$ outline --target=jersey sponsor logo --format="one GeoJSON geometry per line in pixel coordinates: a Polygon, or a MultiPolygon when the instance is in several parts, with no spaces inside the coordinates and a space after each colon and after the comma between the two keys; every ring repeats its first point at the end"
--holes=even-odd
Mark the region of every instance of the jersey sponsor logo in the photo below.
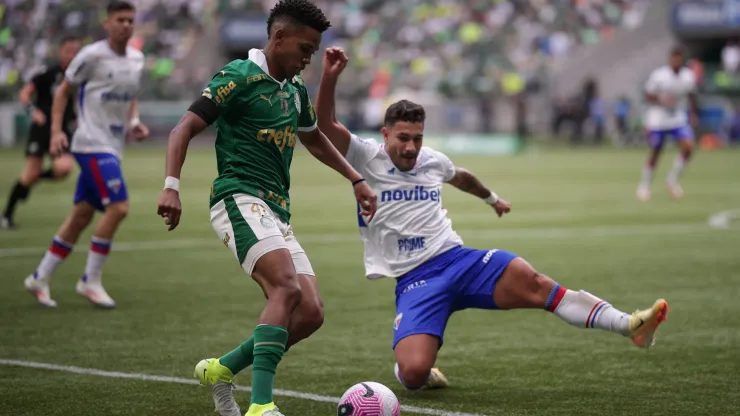
{"type": "Polygon", "coordinates": [[[101,94],[101,102],[110,102],[112,101],[117,102],[129,102],[134,99],[134,95],[127,92],[121,93],[111,91],[109,92],[105,92],[101,94]]]}
{"type": "Polygon", "coordinates": [[[398,330],[399,327],[402,319],[403,317],[403,313],[399,313],[394,320],[394,322],[393,326],[394,330],[398,330]]]}
{"type": "Polygon", "coordinates": [[[120,138],[123,137],[125,130],[125,126],[123,125],[118,124],[114,125],[109,125],[109,130],[112,136],[120,138]]]}
{"type": "Polygon", "coordinates": [[[311,120],[315,120],[316,118],[315,111],[313,106],[310,102],[307,107],[308,107],[308,110],[311,120]]]}
{"type": "Polygon", "coordinates": [[[292,126],[287,126],[284,130],[268,129],[264,129],[257,131],[256,136],[257,140],[261,142],[274,143],[280,150],[282,153],[286,146],[290,148],[294,148],[296,144],[296,135],[292,126]]]}
{"type": "Polygon", "coordinates": [[[427,282],[425,280],[421,280],[410,284],[403,290],[402,294],[404,294],[414,289],[427,286],[427,282]]]}
{"type": "Polygon", "coordinates": [[[412,237],[408,238],[397,239],[398,247],[399,254],[421,251],[425,250],[425,237],[412,237]]]}
{"type": "Polygon", "coordinates": [[[266,101],[272,106],[272,95],[268,96],[264,95],[265,94],[260,94],[259,97],[261,100],[265,100],[266,101]]]}
{"type": "Polygon", "coordinates": [[[439,188],[428,190],[423,186],[416,186],[412,189],[389,191],[382,191],[381,196],[381,202],[402,201],[429,201],[436,202],[440,200],[441,194],[441,188],[439,188]]]}
{"type": "Polygon", "coordinates": [[[226,99],[237,86],[237,84],[233,81],[231,81],[226,85],[218,88],[216,92],[216,104],[223,104],[226,99]]]}
{"type": "Polygon", "coordinates": [[[257,74],[259,75],[248,76],[247,79],[247,83],[249,84],[263,80],[268,79],[268,76],[265,74],[257,74]]]}
{"type": "Polygon", "coordinates": [[[283,209],[287,209],[288,204],[289,200],[271,191],[266,193],[260,189],[258,192],[258,197],[264,200],[273,202],[283,208],[283,209]]]}

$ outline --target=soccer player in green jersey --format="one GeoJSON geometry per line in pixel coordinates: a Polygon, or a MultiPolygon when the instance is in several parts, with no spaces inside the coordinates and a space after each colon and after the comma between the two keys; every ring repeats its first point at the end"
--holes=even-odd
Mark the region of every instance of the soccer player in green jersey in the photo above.
{"type": "Polygon", "coordinates": [[[323,323],[323,310],[314,273],[308,258],[294,236],[290,226],[289,169],[297,139],[301,142],[313,156],[340,173],[351,182],[358,203],[365,215],[374,215],[376,198],[364,180],[346,161],[316,125],[316,116],[303,81],[298,74],[310,63],[312,55],[318,50],[323,33],[330,25],[321,10],[308,0],[281,0],[271,11],[267,21],[268,41],[263,50],[251,49],[247,60],[234,60],[218,72],[170,134],[167,152],[165,187],[159,200],[158,211],[172,231],[180,221],[179,178],[190,140],[215,121],[217,129],[216,152],[218,175],[212,185],[210,199],[211,223],[219,238],[233,253],[241,266],[261,287],[268,300],[251,337],[235,349],[219,358],[206,359],[197,364],[194,375],[211,388],[217,409],[221,416],[240,416],[240,411],[232,393],[232,377],[252,364],[252,397],[247,415],[280,416],[272,395],[274,374],[286,348],[311,335],[323,323]]]}

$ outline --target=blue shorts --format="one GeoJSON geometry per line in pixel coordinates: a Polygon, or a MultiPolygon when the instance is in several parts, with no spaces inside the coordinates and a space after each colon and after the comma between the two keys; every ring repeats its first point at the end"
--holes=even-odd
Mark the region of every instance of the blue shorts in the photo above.
{"type": "Polygon", "coordinates": [[[648,130],[648,140],[650,148],[654,150],[658,150],[662,148],[667,138],[669,137],[676,141],[694,141],[694,133],[692,127],[688,125],[686,125],[678,128],[663,130],[648,130]]]}
{"type": "Polygon", "coordinates": [[[118,158],[114,155],[103,153],[86,154],[77,153],[73,154],[81,169],[75,192],[74,203],[87,202],[100,211],[104,211],[106,206],[112,203],[126,201],[128,197],[125,183],[118,158]]]}
{"type": "Polygon", "coordinates": [[[498,309],[493,299],[493,293],[497,281],[509,264],[517,255],[501,250],[481,250],[457,247],[431,259],[397,279],[396,292],[396,317],[394,323],[394,332],[393,349],[402,338],[417,334],[428,334],[438,337],[441,347],[446,324],[453,312],[469,308],[484,309],[498,309]]]}

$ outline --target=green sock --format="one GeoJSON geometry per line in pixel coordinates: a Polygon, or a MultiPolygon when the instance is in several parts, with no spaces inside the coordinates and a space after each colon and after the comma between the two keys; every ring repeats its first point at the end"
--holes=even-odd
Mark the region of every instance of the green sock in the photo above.
{"type": "Polygon", "coordinates": [[[235,375],[249,366],[252,365],[254,358],[253,354],[254,346],[254,335],[230,352],[219,358],[219,362],[226,367],[235,375]]]}
{"type": "Polygon", "coordinates": [[[288,333],[286,329],[282,327],[269,325],[258,325],[255,330],[253,335],[254,343],[254,352],[253,350],[254,361],[252,377],[252,387],[251,404],[263,405],[273,402],[273,385],[276,369],[284,353],[288,338],[288,333]]]}

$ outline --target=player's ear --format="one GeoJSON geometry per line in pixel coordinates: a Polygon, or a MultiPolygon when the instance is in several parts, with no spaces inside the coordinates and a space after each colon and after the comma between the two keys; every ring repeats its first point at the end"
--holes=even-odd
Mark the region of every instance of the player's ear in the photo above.
{"type": "Polygon", "coordinates": [[[389,132],[388,128],[384,126],[381,131],[385,141],[389,140],[388,139],[388,136],[389,132]]]}

